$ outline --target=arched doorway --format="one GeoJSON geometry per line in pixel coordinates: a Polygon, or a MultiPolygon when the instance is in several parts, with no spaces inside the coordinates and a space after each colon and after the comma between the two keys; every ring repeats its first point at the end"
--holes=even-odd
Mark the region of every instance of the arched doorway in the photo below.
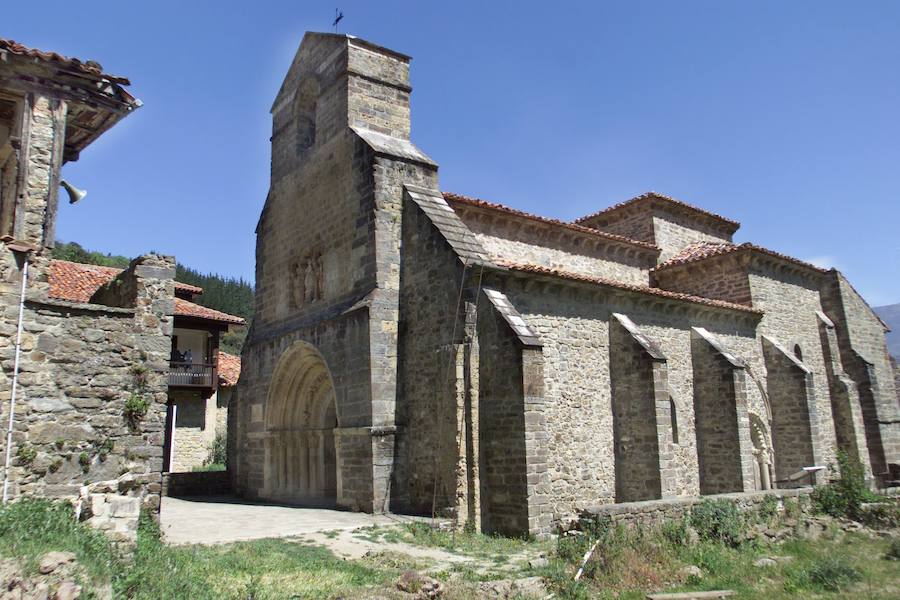
{"type": "Polygon", "coordinates": [[[278,361],[268,393],[266,411],[266,426],[267,432],[265,482],[263,495],[267,498],[284,502],[324,505],[334,504],[337,494],[337,451],[335,443],[335,430],[338,426],[334,387],[330,373],[322,356],[314,347],[299,341],[286,351],[278,361]]]}

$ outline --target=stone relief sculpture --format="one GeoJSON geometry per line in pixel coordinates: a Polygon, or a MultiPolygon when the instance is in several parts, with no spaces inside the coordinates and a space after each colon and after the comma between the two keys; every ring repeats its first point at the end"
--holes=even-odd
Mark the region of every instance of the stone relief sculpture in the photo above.
{"type": "Polygon", "coordinates": [[[294,263],[291,269],[291,284],[290,289],[292,302],[297,307],[323,299],[324,295],[324,267],[321,253],[316,252],[309,255],[305,258],[294,263]]]}

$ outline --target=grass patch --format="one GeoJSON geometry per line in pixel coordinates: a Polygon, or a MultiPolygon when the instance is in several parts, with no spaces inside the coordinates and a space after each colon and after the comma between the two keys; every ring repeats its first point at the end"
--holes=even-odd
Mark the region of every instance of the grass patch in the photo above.
{"type": "Polygon", "coordinates": [[[366,561],[344,561],[323,547],[301,544],[294,541],[270,539],[219,546],[167,546],[161,541],[157,523],[147,516],[142,517],[134,557],[126,563],[119,558],[105,537],[85,524],[76,522],[71,507],[66,503],[25,499],[0,509],[0,555],[20,560],[27,576],[35,574],[41,556],[50,551],[72,551],[85,571],[88,581],[81,581],[87,594],[111,581],[115,598],[184,600],[211,599],[243,600],[306,599],[330,598],[372,586],[387,585],[401,572],[401,561],[378,556],[366,561]]]}
{"type": "Polygon", "coordinates": [[[180,599],[207,598],[268,600],[279,598],[315,599],[333,597],[361,587],[384,584],[396,576],[400,570],[361,562],[342,560],[325,548],[286,540],[268,539],[218,546],[170,547],[160,541],[158,528],[152,519],[143,518],[140,529],[138,545],[133,564],[116,584],[116,591],[123,597],[144,600],[163,598],[180,599]]]}
{"type": "Polygon", "coordinates": [[[549,549],[550,545],[527,538],[514,538],[482,534],[467,530],[455,532],[436,528],[427,523],[413,522],[389,529],[383,539],[387,541],[397,541],[417,545],[438,548],[451,552],[486,559],[498,564],[506,563],[513,555],[529,552],[536,553],[543,549],[549,549]]]}
{"type": "Polygon", "coordinates": [[[72,551],[80,564],[91,578],[99,582],[107,582],[111,579],[117,560],[112,546],[102,534],[76,522],[72,507],[67,503],[57,503],[43,499],[26,499],[8,504],[0,510],[0,555],[19,559],[26,576],[35,574],[41,555],[51,551],[72,551]]]}

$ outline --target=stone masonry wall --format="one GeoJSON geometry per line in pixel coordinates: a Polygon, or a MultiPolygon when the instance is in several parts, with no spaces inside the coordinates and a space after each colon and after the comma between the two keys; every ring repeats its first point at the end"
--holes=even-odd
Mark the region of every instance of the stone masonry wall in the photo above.
{"type": "Polygon", "coordinates": [[[616,502],[628,502],[653,499],[662,497],[660,453],[655,404],[657,387],[654,375],[655,358],[648,356],[647,350],[635,341],[630,333],[618,322],[612,321],[609,340],[611,395],[612,399],[613,433],[615,442],[616,502]]]}
{"type": "Polygon", "coordinates": [[[755,261],[750,265],[749,276],[754,306],[766,312],[759,326],[759,333],[770,337],[792,354],[798,346],[802,357],[801,362],[811,370],[815,406],[818,422],[813,424],[818,436],[816,443],[822,450],[822,454],[817,457],[823,467],[834,463],[837,444],[832,414],[830,393],[823,349],[819,331],[817,312],[823,310],[818,288],[819,282],[815,274],[784,270],[775,265],[755,261]]]}
{"type": "Polygon", "coordinates": [[[691,266],[653,271],[652,276],[657,285],[662,289],[751,306],[752,302],[749,279],[745,268],[739,264],[739,258],[732,255],[727,255],[716,259],[705,261],[701,268],[691,266]]]}
{"type": "Polygon", "coordinates": [[[463,322],[457,322],[454,336],[454,322],[457,318],[459,291],[463,266],[441,234],[413,201],[406,201],[403,215],[403,247],[416,249],[404,257],[400,273],[399,385],[397,407],[398,445],[403,450],[397,461],[392,492],[398,509],[405,508],[417,514],[430,514],[434,497],[438,508],[443,509],[455,505],[456,482],[454,475],[455,459],[459,451],[456,445],[457,420],[456,415],[455,382],[460,375],[455,357],[458,343],[463,334],[463,322]]]}
{"type": "Polygon", "coordinates": [[[794,487],[809,482],[802,480],[794,484],[786,480],[805,467],[821,465],[822,449],[820,445],[818,428],[820,420],[817,412],[811,371],[785,349],[764,338],[763,343],[767,372],[767,389],[772,410],[772,435],[775,453],[775,471],[776,481],[782,481],[780,487],[794,487]]]}
{"type": "MultiPolygon", "coordinates": [[[[134,540],[139,508],[158,509],[164,433],[168,362],[174,305],[174,258],[149,255],[137,259],[117,278],[135,294],[123,307],[69,303],[47,299],[39,290],[26,303],[14,438],[14,455],[10,476],[12,495],[87,499],[86,515],[93,515],[92,523],[109,531],[115,539],[134,540]],[[125,402],[132,396],[147,402],[146,414],[131,422],[125,412],[125,402]]],[[[7,419],[13,368],[17,305],[8,303],[3,312],[0,358],[3,366],[0,388],[4,409],[3,420],[7,419]]]]}
{"type": "Polygon", "coordinates": [[[653,216],[654,242],[661,250],[659,261],[662,262],[667,260],[689,245],[699,241],[722,242],[731,242],[731,236],[720,229],[711,225],[701,218],[693,218],[661,205],[653,207],[653,216]]]}
{"type": "Polygon", "coordinates": [[[645,204],[641,206],[632,208],[627,212],[608,217],[605,214],[581,223],[583,225],[607,232],[650,243],[655,243],[655,235],[650,206],[645,204]]]}
{"type": "Polygon", "coordinates": [[[833,270],[822,279],[822,295],[825,312],[835,325],[841,361],[848,375],[857,385],[863,416],[870,459],[873,474],[883,480],[900,478],[900,405],[885,340],[884,326],[862,298],[839,272],[833,270]],[[895,465],[893,475],[888,475],[891,464],[895,465]]]}
{"type": "MultiPolygon", "coordinates": [[[[614,522],[643,527],[657,527],[665,523],[679,520],[687,516],[693,506],[701,502],[703,498],[694,497],[597,506],[587,510],[584,516],[588,518],[609,518],[614,522]]],[[[812,507],[809,497],[812,488],[800,488],[798,489],[763,491],[749,493],[719,494],[710,496],[711,499],[732,501],[743,512],[759,511],[768,497],[777,498],[777,509],[783,511],[786,505],[790,503],[803,514],[808,514],[812,507]]]]}
{"type": "Polygon", "coordinates": [[[210,430],[207,415],[208,399],[201,392],[182,390],[170,390],[169,399],[176,407],[176,414],[174,434],[174,450],[170,472],[176,472],[190,471],[195,467],[202,466],[208,459],[211,442],[214,436],[210,430]]]}
{"type": "Polygon", "coordinates": [[[750,491],[753,482],[750,464],[751,455],[749,418],[747,406],[747,376],[744,368],[736,365],[734,360],[712,345],[709,340],[695,330],[692,336],[692,351],[694,406],[696,422],[700,493],[704,495],[721,493],[750,491]]]}
{"type": "Polygon", "coordinates": [[[522,348],[507,324],[488,302],[481,301],[479,305],[478,333],[479,337],[480,415],[481,449],[482,523],[485,531],[490,532],[514,534],[528,530],[527,486],[536,482],[527,478],[522,348]]]}
{"type": "MultiPolygon", "coordinates": [[[[543,343],[546,417],[549,436],[547,447],[551,502],[555,519],[565,519],[586,506],[615,502],[615,461],[610,373],[609,319],[612,312],[626,314],[660,347],[667,360],[667,387],[674,408],[679,440],[663,451],[671,456],[675,480],[668,495],[693,496],[700,494],[693,401],[693,372],[691,354],[691,326],[704,326],[721,339],[732,352],[755,364],[762,363],[755,335],[756,316],[735,311],[709,311],[687,307],[683,304],[663,307],[641,295],[613,294],[601,289],[537,282],[530,283],[511,278],[501,287],[543,343]]],[[[746,385],[749,411],[765,415],[765,404],[757,384],[746,385]]],[[[661,424],[661,430],[669,431],[670,423],[661,424]]]]}
{"type": "Polygon", "coordinates": [[[534,264],[590,276],[643,285],[648,285],[649,270],[655,263],[655,253],[639,250],[622,245],[597,242],[586,235],[560,238],[558,229],[538,225],[526,227],[503,220],[495,220],[489,224],[479,219],[465,217],[470,212],[462,211],[462,218],[492,259],[534,264]]]}
{"type": "Polygon", "coordinates": [[[859,462],[862,466],[867,478],[871,478],[872,474],[863,416],[857,386],[844,371],[841,363],[836,330],[832,321],[826,315],[819,313],[819,328],[832,403],[832,413],[837,443],[840,448],[847,452],[850,458],[859,462]]]}

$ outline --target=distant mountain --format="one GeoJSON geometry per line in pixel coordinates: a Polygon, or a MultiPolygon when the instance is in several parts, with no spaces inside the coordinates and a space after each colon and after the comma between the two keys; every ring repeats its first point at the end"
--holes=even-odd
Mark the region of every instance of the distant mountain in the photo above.
{"type": "Polygon", "coordinates": [[[875,312],[888,324],[892,331],[887,334],[888,347],[890,354],[900,361],[900,303],[896,304],[879,307],[874,307],[875,312]]]}

